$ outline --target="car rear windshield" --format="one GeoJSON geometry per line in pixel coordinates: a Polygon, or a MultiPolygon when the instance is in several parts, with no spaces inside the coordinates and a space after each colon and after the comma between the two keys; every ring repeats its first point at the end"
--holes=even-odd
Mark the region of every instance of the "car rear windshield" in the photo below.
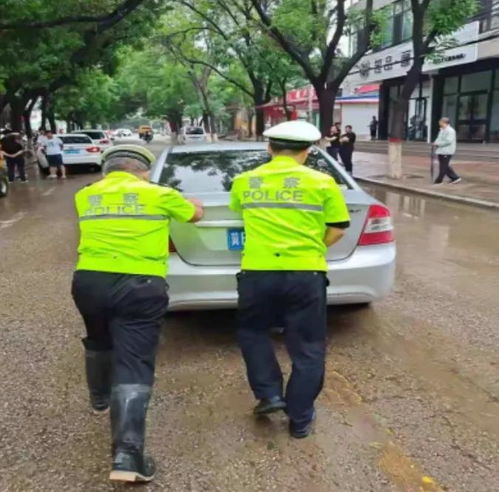
{"type": "MultiPolygon", "coordinates": [[[[230,191],[234,178],[241,173],[255,168],[269,161],[271,156],[265,150],[231,150],[228,151],[186,152],[170,153],[161,174],[160,183],[175,188],[180,191],[190,193],[198,193],[230,191]]],[[[346,188],[350,187],[333,163],[319,151],[313,150],[309,156],[306,165],[310,167],[333,177],[338,184],[346,188]]]]}
{"type": "Polygon", "coordinates": [[[63,136],[59,137],[63,142],[65,144],[91,144],[92,142],[90,138],[85,136],[73,135],[75,136],[63,136]]]}
{"type": "Polygon", "coordinates": [[[204,133],[204,129],[201,127],[188,127],[187,129],[186,127],[185,133],[188,135],[203,135],[204,133]]]}
{"type": "Polygon", "coordinates": [[[96,140],[107,138],[103,132],[93,131],[81,131],[86,135],[88,135],[91,139],[96,140]]]}

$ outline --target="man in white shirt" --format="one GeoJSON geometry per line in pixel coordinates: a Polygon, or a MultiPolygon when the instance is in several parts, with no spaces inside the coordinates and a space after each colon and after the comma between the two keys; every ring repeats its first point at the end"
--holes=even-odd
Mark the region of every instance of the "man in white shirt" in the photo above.
{"type": "Polygon", "coordinates": [[[439,175],[433,184],[442,184],[444,178],[447,176],[451,179],[451,184],[455,184],[461,181],[461,179],[451,166],[450,161],[456,151],[456,131],[451,127],[449,118],[443,117],[439,122],[440,130],[437,138],[433,145],[436,154],[439,160],[439,175]]]}
{"type": "Polygon", "coordinates": [[[56,136],[55,137],[51,131],[47,131],[46,135],[46,139],[44,141],[44,148],[50,168],[50,173],[48,177],[53,179],[57,177],[57,171],[60,171],[62,179],[66,179],[66,172],[65,167],[63,161],[63,141],[56,136]]]}

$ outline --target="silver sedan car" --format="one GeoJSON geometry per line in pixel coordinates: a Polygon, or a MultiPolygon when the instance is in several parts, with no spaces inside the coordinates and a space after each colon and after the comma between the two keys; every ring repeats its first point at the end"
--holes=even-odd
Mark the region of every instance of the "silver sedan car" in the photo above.
{"type": "MultiPolygon", "coordinates": [[[[169,287],[171,310],[217,309],[232,308],[237,305],[236,275],[240,268],[241,253],[244,243],[244,232],[242,218],[229,209],[229,194],[234,176],[269,161],[266,143],[251,142],[222,143],[174,146],[165,150],[154,165],[151,175],[152,182],[176,188],[186,196],[200,198],[205,208],[205,216],[199,223],[171,223],[169,287]]],[[[351,225],[343,239],[328,250],[328,279],[328,304],[365,304],[381,298],[390,291],[394,282],[396,249],[390,212],[387,207],[362,190],[350,176],[328,155],[319,148],[313,148],[306,165],[332,176],[343,190],[351,217],[351,225]]]]}

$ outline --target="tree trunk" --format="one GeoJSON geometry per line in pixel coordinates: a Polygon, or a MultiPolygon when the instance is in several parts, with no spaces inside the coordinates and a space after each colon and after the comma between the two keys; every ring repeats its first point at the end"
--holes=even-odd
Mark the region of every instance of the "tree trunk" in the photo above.
{"type": "Polygon", "coordinates": [[[282,105],[285,115],[287,121],[290,121],[292,118],[292,110],[289,108],[287,94],[287,88],[286,83],[287,82],[283,81],[280,84],[281,91],[282,97],[282,105]]]}
{"type": "Polygon", "coordinates": [[[17,96],[12,95],[9,99],[10,113],[10,121],[11,129],[15,132],[21,132],[23,129],[23,117],[24,105],[22,100],[17,96]]]}
{"type": "Polygon", "coordinates": [[[329,132],[333,124],[335,100],[337,92],[337,89],[330,87],[327,88],[315,87],[318,99],[319,105],[320,129],[322,136],[325,137],[329,132]]]}
{"type": "Polygon", "coordinates": [[[255,110],[255,125],[256,141],[263,141],[263,133],[265,129],[265,114],[264,109],[261,107],[270,100],[270,96],[266,95],[266,91],[260,81],[253,81],[254,90],[254,94],[253,98],[255,110]]]}
{"type": "Polygon", "coordinates": [[[394,104],[392,113],[390,117],[389,142],[389,152],[388,150],[389,163],[388,176],[393,179],[401,179],[403,175],[402,160],[402,143],[405,135],[405,120],[410,98],[420,80],[422,69],[422,62],[413,65],[407,74],[400,95],[394,104]]]}
{"type": "Polygon", "coordinates": [[[57,133],[57,127],[56,122],[55,115],[51,106],[48,109],[48,111],[47,116],[50,128],[50,129],[54,134],[57,133]]]}
{"type": "Polygon", "coordinates": [[[42,95],[41,108],[41,117],[42,115],[41,124],[41,128],[46,131],[47,125],[47,108],[48,98],[47,94],[42,95]]]}
{"type": "Polygon", "coordinates": [[[31,123],[31,115],[34,107],[38,99],[38,97],[34,97],[28,104],[25,108],[23,112],[23,116],[24,126],[27,138],[31,141],[33,134],[31,123]]]}
{"type": "Polygon", "coordinates": [[[210,104],[208,94],[204,87],[200,83],[198,86],[204,108],[203,116],[203,120],[206,132],[210,134],[210,138],[211,142],[217,142],[218,138],[213,112],[210,104]]]}

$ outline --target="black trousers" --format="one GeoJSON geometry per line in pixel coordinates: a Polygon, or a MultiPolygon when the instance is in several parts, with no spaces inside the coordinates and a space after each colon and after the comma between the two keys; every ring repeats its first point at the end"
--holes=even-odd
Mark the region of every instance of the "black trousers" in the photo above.
{"type": "Polygon", "coordinates": [[[290,419],[300,425],[306,424],[311,420],[314,410],[314,402],[323,386],[325,359],[325,350],[327,306],[326,298],[327,276],[321,272],[242,271],[238,276],[239,306],[239,322],[238,339],[246,365],[249,383],[256,398],[260,399],[283,395],[283,376],[275,355],[269,331],[276,319],[283,319],[285,326],[285,339],[288,352],[292,361],[292,373],[286,388],[287,411],[290,419]]]}
{"type": "Polygon", "coordinates": [[[334,160],[338,161],[338,156],[340,148],[339,147],[331,146],[330,146],[326,148],[326,149],[328,153],[334,160]]]}
{"type": "Polygon", "coordinates": [[[450,164],[450,161],[453,155],[438,155],[439,165],[439,174],[436,180],[435,179],[435,183],[442,183],[446,175],[453,181],[460,178],[459,177],[450,164]]]}
{"type": "Polygon", "coordinates": [[[8,176],[9,181],[14,182],[16,175],[16,169],[21,180],[26,182],[25,166],[25,162],[24,157],[20,156],[15,158],[7,157],[6,156],[6,160],[8,176]]]}
{"type": "Polygon", "coordinates": [[[162,319],[166,313],[168,305],[167,285],[165,279],[157,276],[121,274],[89,271],[76,271],[73,278],[72,293],[75,303],[83,318],[88,336],[83,342],[88,350],[113,350],[113,369],[112,384],[141,384],[152,385],[154,378],[155,358],[162,319]]]}
{"type": "Polygon", "coordinates": [[[353,165],[352,161],[353,149],[341,147],[339,152],[341,159],[342,162],[347,172],[351,174],[353,170],[353,165]]]}

